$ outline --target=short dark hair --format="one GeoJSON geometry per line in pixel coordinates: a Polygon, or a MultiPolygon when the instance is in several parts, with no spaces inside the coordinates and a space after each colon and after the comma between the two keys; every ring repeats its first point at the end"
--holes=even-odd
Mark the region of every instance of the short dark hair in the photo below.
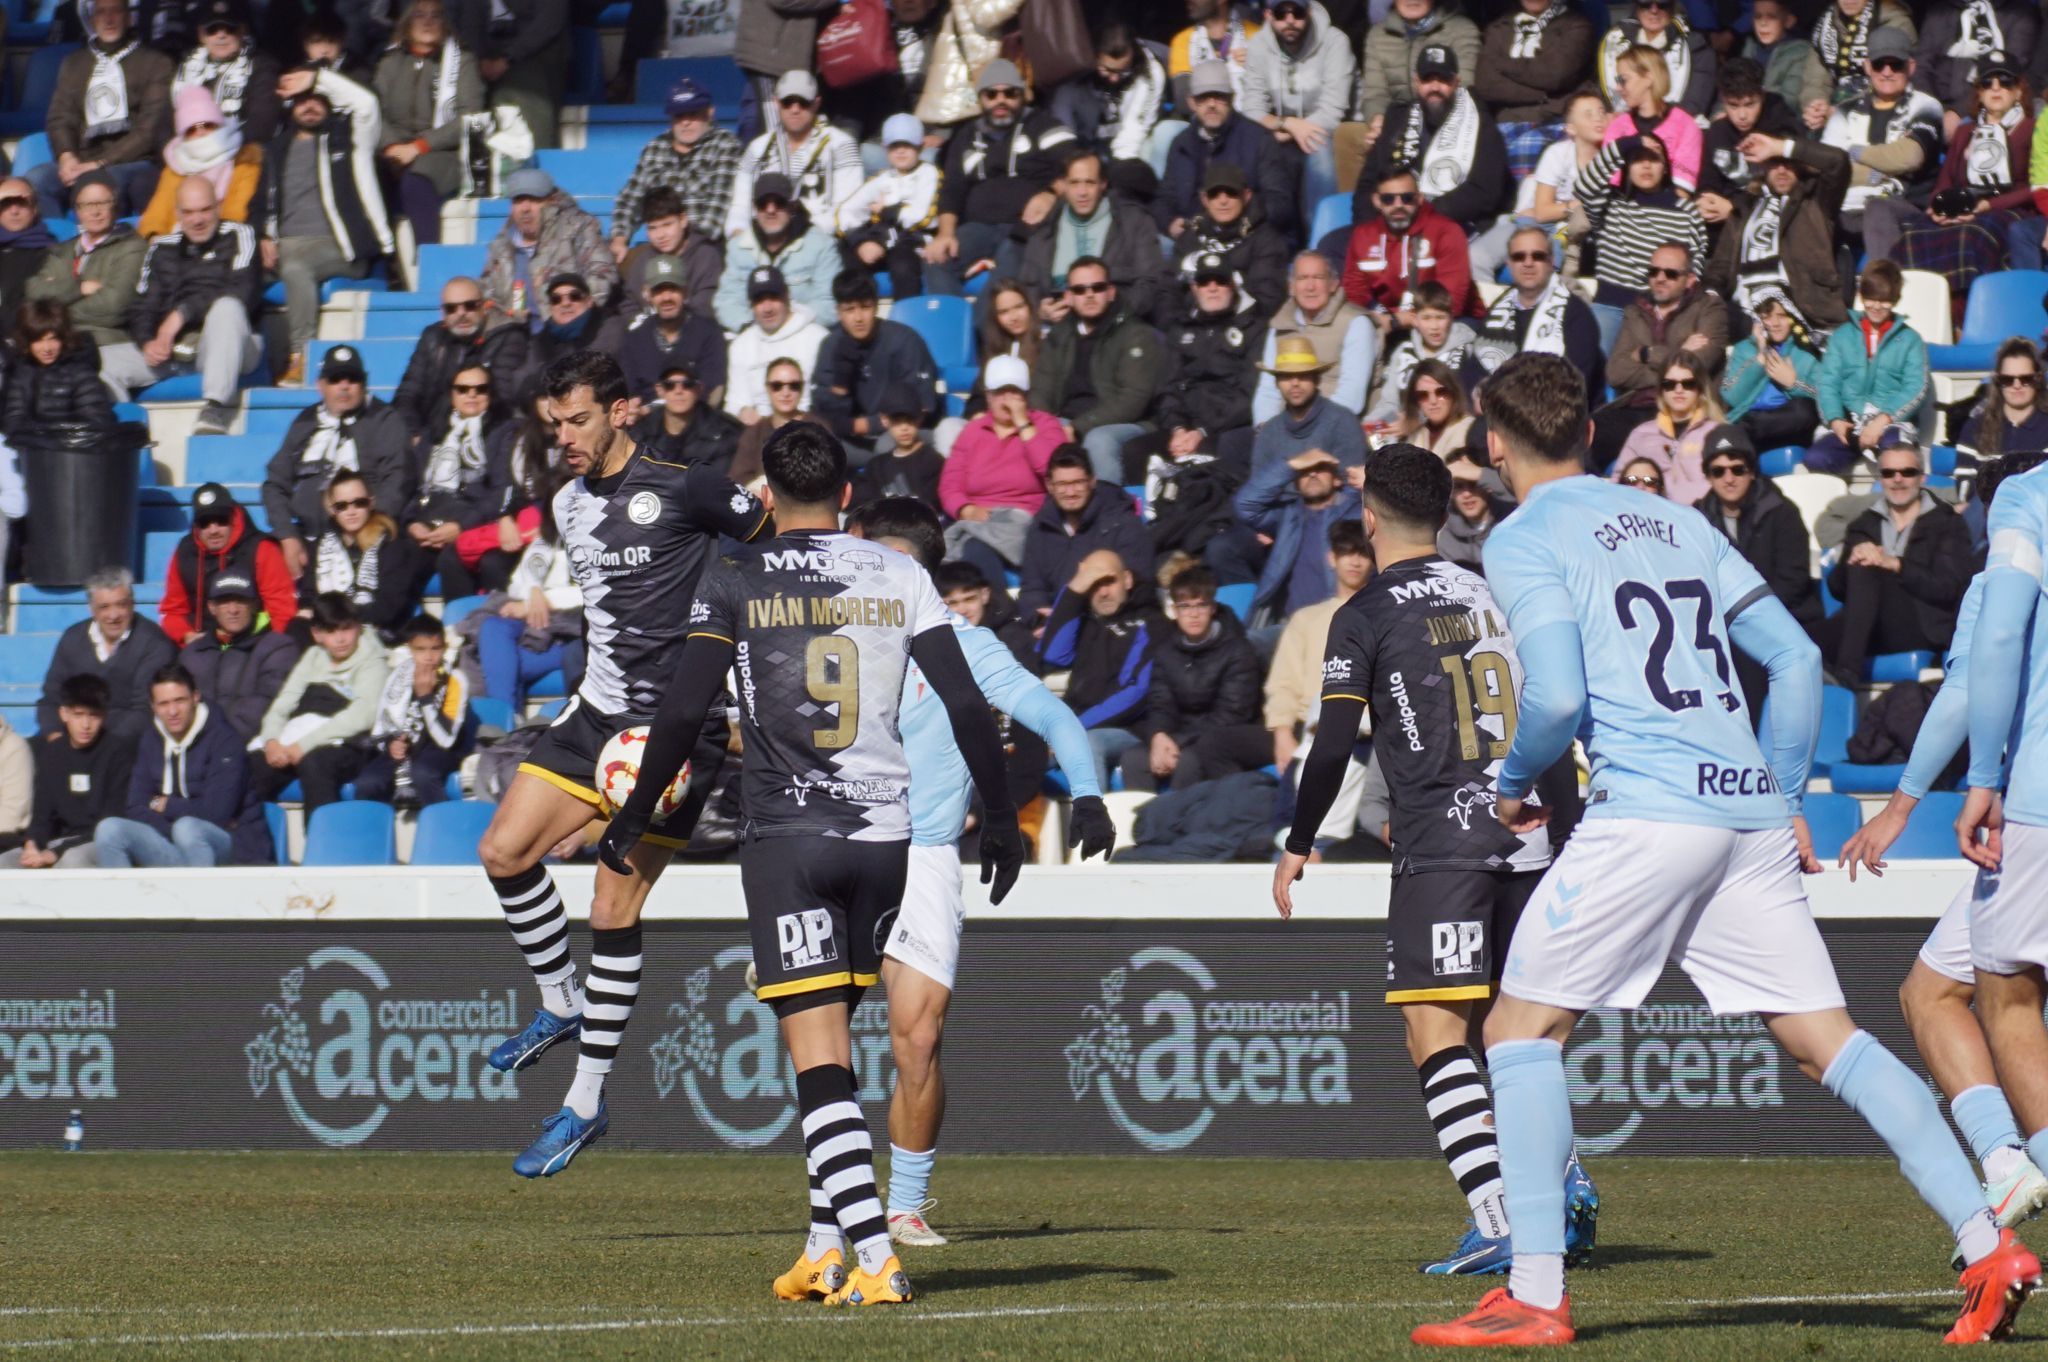
{"type": "Polygon", "coordinates": [[[1398,443],[1378,449],[1368,462],[1364,501],[1375,515],[1417,532],[1434,533],[1445,524],[1454,480],[1442,458],[1414,444],[1398,443]]]}
{"type": "Polygon", "coordinates": [[[971,562],[956,559],[942,562],[932,573],[935,588],[942,598],[958,591],[988,589],[990,584],[982,570],[971,562]]]}
{"type": "Polygon", "coordinates": [[[1561,356],[1538,353],[1521,353],[1508,360],[1486,380],[1482,390],[1484,411],[1490,432],[1496,432],[1519,453],[1551,462],[1582,461],[1589,417],[1583,375],[1561,356]]]}
{"type": "Polygon", "coordinates": [[[408,644],[415,639],[428,638],[445,640],[446,634],[442,621],[431,613],[423,611],[406,621],[398,631],[400,644],[408,644]]]}
{"type": "Polygon", "coordinates": [[[1432,280],[1419,283],[1412,290],[1412,311],[1430,310],[1454,313],[1453,299],[1447,287],[1439,281],[1432,280]]]}
{"type": "Polygon", "coordinates": [[[1903,275],[1899,266],[1890,259],[1881,257],[1871,261],[1863,268],[1858,281],[1859,293],[1866,298],[1875,297],[1880,300],[1896,304],[1903,294],[1903,275]]]}
{"type": "Polygon", "coordinates": [[[67,305],[54,299],[36,298],[23,302],[16,315],[13,344],[25,360],[30,346],[42,337],[55,335],[67,351],[73,348],[76,334],[67,305]]]}
{"type": "Polygon", "coordinates": [[[331,631],[362,623],[354,602],[344,592],[331,591],[317,594],[312,600],[310,627],[315,632],[331,631]]]}
{"type": "Polygon", "coordinates": [[[60,707],[79,709],[103,715],[109,707],[111,692],[108,682],[100,675],[93,673],[79,673],[64,679],[58,687],[58,703],[60,707]]]}
{"type": "Polygon", "coordinates": [[[641,203],[641,218],[643,223],[684,214],[686,209],[679,192],[671,186],[663,184],[652,187],[643,197],[641,203]]]}
{"type": "Polygon", "coordinates": [[[590,387],[594,402],[604,411],[629,398],[630,392],[626,378],[617,360],[606,351],[586,349],[559,356],[548,364],[543,375],[544,393],[552,401],[565,401],[580,387],[590,387]]]}
{"type": "Polygon", "coordinates": [[[1205,565],[1198,562],[1183,569],[1173,577],[1168,585],[1169,597],[1176,600],[1183,598],[1211,601],[1215,599],[1220,584],[1216,573],[1205,565]]]}
{"type": "Polygon", "coordinates": [[[1121,57],[1132,54],[1135,48],[1134,34],[1129,24],[1121,21],[1113,21],[1105,24],[1095,32],[1094,46],[1098,56],[1121,57]]]}
{"type": "Polygon", "coordinates": [[[199,689],[195,677],[182,663],[172,662],[161,667],[150,678],[150,690],[161,684],[173,684],[182,686],[195,695],[199,689]]]}
{"type": "Polygon", "coordinates": [[[1336,556],[1361,555],[1370,559],[1374,557],[1369,538],[1366,534],[1361,519],[1341,518],[1332,523],[1328,536],[1330,552],[1336,556]]]}
{"type": "Polygon", "coordinates": [[[1054,469],[1079,469],[1094,477],[1094,466],[1082,446],[1069,442],[1059,446],[1047,460],[1047,481],[1054,469]]]}
{"type": "Polygon", "coordinates": [[[791,421],[774,432],[768,439],[761,454],[765,475],[778,500],[805,506],[835,505],[847,480],[847,461],[843,445],[829,429],[809,421],[791,421]]]}
{"type": "Polygon", "coordinates": [[[1078,270],[1084,268],[1101,268],[1107,276],[1111,273],[1106,262],[1102,257],[1090,255],[1077,258],[1070,263],[1065,274],[1065,279],[1071,281],[1073,274],[1078,270]]]}
{"type": "Polygon", "coordinates": [[[876,499],[863,506],[858,514],[864,537],[871,540],[896,539],[911,544],[913,555],[928,571],[935,570],[941,565],[945,555],[944,531],[938,512],[916,497],[893,496],[876,499]]]}
{"type": "Polygon", "coordinates": [[[874,303],[879,302],[879,291],[873,276],[864,269],[847,269],[837,273],[832,284],[832,295],[835,303],[840,305],[865,302],[874,303]]]}
{"type": "Polygon", "coordinates": [[[1404,178],[1419,180],[1416,170],[1409,162],[1396,159],[1383,168],[1373,181],[1374,188],[1393,180],[1404,178]]]}
{"type": "Polygon", "coordinates": [[[1722,98],[1752,98],[1761,96],[1764,91],[1764,69],[1752,59],[1737,56],[1721,63],[1718,69],[1716,81],[1717,89],[1722,98]]]}
{"type": "MultiPolygon", "coordinates": [[[[1060,177],[1065,178],[1070,172],[1072,167],[1085,160],[1097,161],[1099,171],[1106,173],[1106,163],[1103,154],[1092,146],[1084,143],[1078,143],[1062,154],[1060,166],[1060,177]]],[[[1075,264],[1081,263],[1078,259],[1075,264]]]]}

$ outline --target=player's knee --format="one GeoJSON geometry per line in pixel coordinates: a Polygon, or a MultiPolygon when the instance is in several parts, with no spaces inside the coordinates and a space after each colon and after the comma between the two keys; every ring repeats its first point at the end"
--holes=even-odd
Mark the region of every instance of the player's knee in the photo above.
{"type": "Polygon", "coordinates": [[[494,823],[480,840],[478,848],[479,859],[486,874],[494,878],[505,878],[519,874],[527,870],[540,859],[540,855],[521,841],[506,834],[494,823]]]}
{"type": "Polygon", "coordinates": [[[920,1075],[936,1064],[943,1036],[943,1015],[927,1012],[910,1019],[902,1025],[892,1025],[892,1044],[899,1069],[920,1075]]]}

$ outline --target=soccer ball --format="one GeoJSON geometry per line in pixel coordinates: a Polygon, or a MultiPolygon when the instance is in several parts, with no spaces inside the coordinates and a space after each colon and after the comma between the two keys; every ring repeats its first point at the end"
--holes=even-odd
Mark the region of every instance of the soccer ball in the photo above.
{"type": "MultiPolygon", "coordinates": [[[[639,775],[639,767],[649,736],[648,725],[639,725],[617,733],[606,743],[597,761],[595,772],[595,786],[603,812],[608,816],[616,813],[632,795],[639,775]]],[[[690,774],[690,767],[687,761],[657,803],[651,820],[654,825],[661,825],[682,803],[690,774]]]]}

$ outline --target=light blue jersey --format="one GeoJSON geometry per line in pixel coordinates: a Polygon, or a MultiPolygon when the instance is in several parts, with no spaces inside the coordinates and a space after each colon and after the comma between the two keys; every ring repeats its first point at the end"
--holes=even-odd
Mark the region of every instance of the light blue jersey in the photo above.
{"type": "Polygon", "coordinates": [[[1945,659],[1943,683],[1925,713],[1897,789],[1916,800],[1924,797],[1967,740],[1968,658],[1983,597],[1984,577],[1981,572],[1972,580],[1960,604],[1955,630],[1945,659]]]}
{"type": "MultiPolygon", "coordinates": [[[[1729,624],[1762,602],[1762,615],[1785,615],[1759,574],[1699,512],[1602,479],[1583,476],[1543,484],[1489,537],[1484,549],[1485,575],[1508,616],[1527,674],[1523,714],[1530,715],[1529,696],[1547,684],[1583,701],[1575,726],[1592,763],[1588,818],[1629,818],[1746,830],[1786,826],[1803,789],[1814,738],[1796,730],[1806,717],[1787,715],[1768,764],[1753,732],[1734,673],[1729,624]],[[1574,626],[1578,658],[1555,654],[1571,632],[1553,629],[1547,647],[1542,632],[1557,624],[1574,626]],[[1574,665],[1583,665],[1583,684],[1574,689],[1574,665]]],[[[1520,795],[1570,741],[1567,729],[1548,734],[1524,720],[1500,777],[1501,792],[1520,795]]],[[[1810,659],[1812,699],[1818,707],[1818,659],[1802,636],[1782,649],[1787,672],[1810,659]]]]}
{"type": "Polygon", "coordinates": [[[2048,545],[2048,465],[2001,481],[1988,515],[1989,551],[1986,567],[1973,588],[1982,587],[1982,598],[1971,627],[1968,645],[1970,769],[1969,785],[1998,788],[2010,770],[2003,809],[2008,820],[2048,826],[2048,636],[2038,625],[2044,545],[2048,545]]]}
{"type": "MultiPolygon", "coordinates": [[[[900,734],[911,772],[909,797],[913,845],[951,846],[963,835],[973,783],[955,739],[945,706],[913,661],[907,673],[899,719],[900,734]]],[[[991,705],[1046,740],[1075,797],[1098,796],[1087,734],[1076,715],[1020,664],[994,633],[948,613],[975,681],[991,705]]]]}

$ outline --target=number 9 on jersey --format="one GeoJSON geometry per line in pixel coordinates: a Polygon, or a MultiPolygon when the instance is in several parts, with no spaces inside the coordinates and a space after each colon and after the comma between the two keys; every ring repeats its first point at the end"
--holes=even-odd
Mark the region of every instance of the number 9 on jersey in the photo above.
{"type": "MultiPolygon", "coordinates": [[[[638,725],[615,734],[605,745],[596,763],[594,783],[603,813],[608,817],[616,813],[633,794],[649,735],[648,725],[638,725]]],[[[681,805],[690,775],[690,766],[687,760],[658,802],[650,818],[654,825],[661,825],[681,805]]]]}

